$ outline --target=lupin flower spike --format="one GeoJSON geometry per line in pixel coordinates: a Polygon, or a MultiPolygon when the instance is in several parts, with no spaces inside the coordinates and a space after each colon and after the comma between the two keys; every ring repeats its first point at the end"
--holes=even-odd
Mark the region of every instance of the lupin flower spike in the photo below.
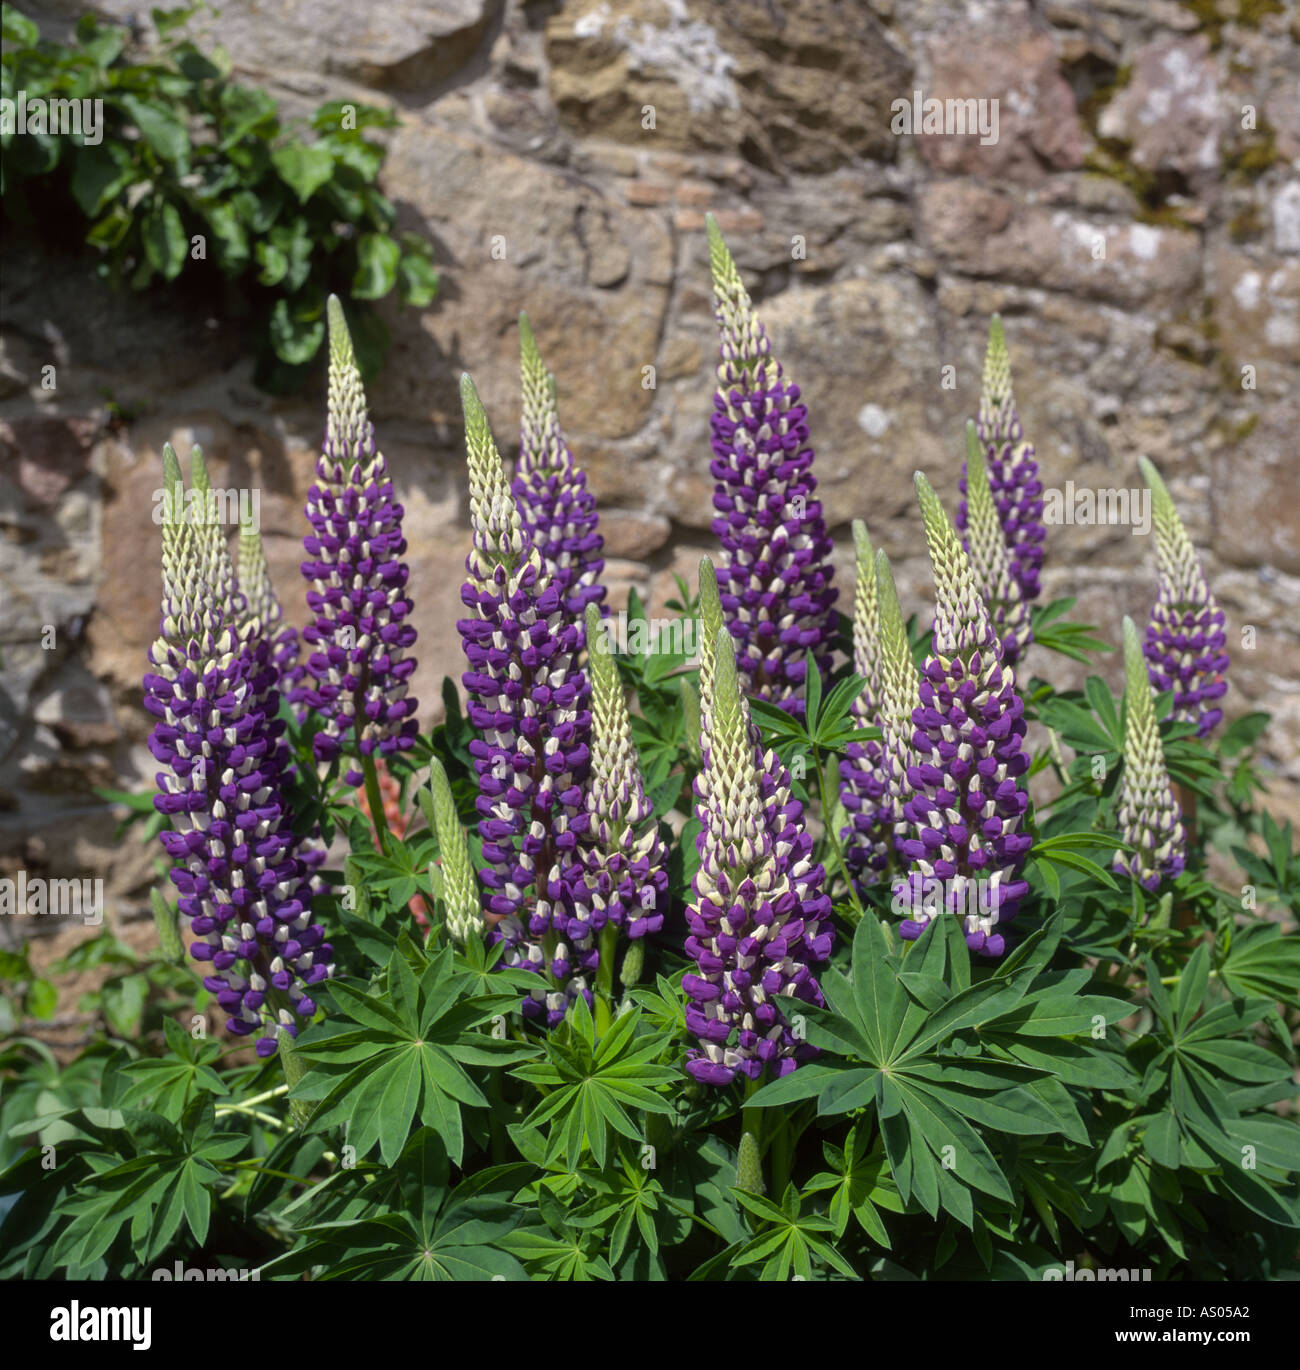
{"type": "Polygon", "coordinates": [[[202,449],[196,445],[191,448],[191,487],[200,496],[192,505],[191,521],[198,530],[197,543],[201,560],[201,574],[213,597],[223,623],[235,627],[247,616],[246,598],[236,580],[226,538],[202,449]]]}
{"type": "MultiPolygon", "coordinates": [[[[285,621],[282,607],[273,589],[259,532],[250,525],[241,525],[237,585],[244,605],[240,631],[264,640],[267,647],[267,667],[254,684],[259,703],[273,710],[268,716],[268,728],[277,741],[274,758],[279,774],[288,775],[291,769],[287,741],[283,740],[284,726],[275,716],[279,699],[290,699],[303,680],[298,631],[285,621]],[[276,704],[271,706],[271,691],[276,693],[276,704]]],[[[299,839],[296,854],[307,870],[314,873],[326,862],[328,849],[317,824],[299,839]]],[[[323,887],[317,883],[315,890],[322,893],[323,887]]]]}
{"type": "Polygon", "coordinates": [[[164,515],[161,528],[163,592],[159,634],[169,643],[182,648],[202,631],[206,607],[200,594],[202,578],[199,560],[201,549],[197,533],[187,514],[183,478],[174,449],[167,443],[163,450],[164,490],[164,515]]]}
{"type": "Polygon", "coordinates": [[[698,765],[700,758],[700,709],[699,698],[695,688],[684,676],[679,682],[679,692],[683,715],[685,736],[687,749],[693,763],[698,765]]]}
{"type": "MultiPolygon", "coordinates": [[[[408,681],[417,664],[406,652],[416,641],[416,630],[409,621],[408,566],[399,559],[408,548],[401,529],[403,506],[396,501],[392,480],[366,414],[365,395],[341,305],[334,295],[328,301],[330,355],[326,436],[305,510],[313,531],[304,540],[303,576],[312,584],[306,599],[315,618],[302,635],[311,648],[302,685],[293,692],[293,700],[319,711],[324,724],[313,740],[316,759],[329,762],[342,755],[386,755],[412,747],[417,731],[416,700],[408,696],[408,681]]],[[[351,765],[345,776],[349,784],[361,785],[364,773],[351,765]]]]}
{"type": "Polygon", "coordinates": [[[286,694],[298,684],[300,645],[297,629],[285,622],[282,606],[273,588],[259,532],[250,524],[241,526],[238,548],[238,584],[246,602],[246,615],[249,620],[256,620],[271,645],[271,660],[277,671],[281,693],[286,694]]]}
{"type": "Polygon", "coordinates": [[[485,911],[500,918],[493,937],[508,944],[506,963],[537,972],[544,982],[523,1001],[523,1014],[556,1025],[578,993],[592,1001],[586,978],[599,960],[589,909],[581,903],[582,867],[577,845],[588,824],[582,786],[589,762],[589,685],[576,663],[582,631],[564,608],[540,554],[526,534],[484,411],[470,376],[462,376],[461,395],[465,417],[473,540],[461,598],[470,616],[457,622],[470,670],[461,677],[469,697],[468,717],[481,735],[469,744],[479,782],[478,808],[485,866],[479,878],[487,890],[485,911]]]}
{"type": "MultiPolygon", "coordinates": [[[[1007,549],[1010,573],[1019,586],[1022,600],[1027,604],[1038,596],[1045,535],[1043,520],[1044,499],[1033,446],[1025,440],[1012,389],[1009,359],[1001,317],[994,313],[990,323],[977,428],[984,449],[990,485],[1007,549]]],[[[956,527],[965,534],[970,513],[965,498],[958,506],[956,527]]],[[[963,496],[968,496],[966,469],[959,484],[963,496]]]]}
{"type": "Polygon", "coordinates": [[[789,777],[773,751],[763,756],[740,682],[732,637],[723,624],[702,656],[703,767],[695,782],[701,863],[693,883],[686,948],[698,968],[682,980],[688,996],[687,1027],[701,1045],[688,1053],[687,1072],[702,1082],[725,1086],[738,1075],[757,1080],[767,1068],[780,1077],[816,1052],[794,1032],[774,1000],[782,995],[821,1005],[824,999],[808,963],[830,955],[830,902],[822,890],[824,871],[812,858],[812,840],[804,829],[802,807],[790,794],[789,777]]]}
{"type": "Polygon", "coordinates": [[[460,823],[447,774],[440,760],[434,755],[430,760],[430,783],[436,834],[439,842],[442,894],[446,910],[447,933],[460,944],[482,936],[486,926],[465,832],[460,823]]]}
{"type": "Polygon", "coordinates": [[[582,853],[585,869],[585,903],[591,908],[590,921],[597,930],[607,924],[622,929],[632,941],[661,930],[668,895],[667,852],[654,823],[637,831],[653,815],[633,742],[623,685],[596,604],[587,604],[586,617],[589,670],[591,678],[592,754],[586,801],[590,822],[582,853]]]}
{"type": "Polygon", "coordinates": [[[1223,718],[1218,704],[1228,689],[1225,674],[1230,661],[1226,652],[1225,615],[1210,590],[1194,548],[1160,474],[1147,458],[1141,457],[1138,465],[1151,492],[1159,576],[1158,594],[1145,635],[1144,651],[1152,684],[1157,691],[1174,691],[1173,720],[1195,724],[1200,738],[1205,739],[1223,718]]]}
{"type": "Polygon", "coordinates": [[[987,956],[1001,956],[1006,944],[998,925],[1010,921],[1029,886],[1018,875],[1033,839],[1018,829],[1026,811],[1027,797],[1016,781],[1028,768],[1023,711],[1011,668],[1004,664],[992,623],[976,589],[973,570],[957,536],[929,482],[920,471],[915,476],[935,578],[936,606],[932,650],[922,674],[907,780],[912,794],[905,811],[914,831],[902,848],[913,864],[907,878],[894,886],[894,907],[908,914],[899,930],[903,938],[916,938],[933,917],[946,912],[963,917],[968,946],[987,956]]]}
{"type": "MultiPolygon", "coordinates": [[[[296,1036],[298,1021],[315,1015],[310,988],[332,973],[332,950],[310,915],[311,887],[306,868],[296,855],[290,811],[282,791],[283,747],[274,714],[278,707],[267,641],[230,609],[239,601],[224,538],[206,519],[210,509],[204,499],[198,523],[163,528],[163,632],[149,652],[153,670],[144,677],[145,707],[157,719],[148,744],[160,766],[155,807],[172,822],[159,839],[174,864],[171,877],[179,892],[178,906],[196,936],[189,954],[212,968],[203,983],[228,1015],[228,1029],[238,1037],[261,1031],[256,1050],[264,1057],[275,1052],[280,1035],[296,1036]]],[[[170,495],[183,496],[179,466],[170,447],[164,451],[164,480],[170,495]]],[[[206,491],[201,455],[194,463],[197,489],[206,491]]]]}
{"type": "Polygon", "coordinates": [[[1130,873],[1151,893],[1165,880],[1175,880],[1184,870],[1186,843],[1180,808],[1174,797],[1155,716],[1154,699],[1137,630],[1130,617],[1123,618],[1126,712],[1124,761],[1117,814],[1118,823],[1125,842],[1136,849],[1133,857],[1117,850],[1112,867],[1120,873],[1130,873]]]}
{"type": "MultiPolygon", "coordinates": [[[[840,833],[847,865],[854,879],[863,885],[875,883],[887,865],[892,842],[892,813],[888,798],[882,741],[850,742],[839,765],[840,799],[848,821],[840,833]]],[[[856,555],[856,580],[854,610],[854,671],[867,682],[851,708],[858,726],[879,727],[883,664],[879,600],[877,595],[875,554],[863,521],[852,521],[856,555]]]]}
{"type": "Polygon", "coordinates": [[[881,649],[879,718],[882,735],[882,770],[886,784],[894,850],[902,857],[902,845],[908,838],[911,827],[903,810],[911,794],[906,775],[912,756],[913,713],[919,702],[919,676],[914,662],[889,559],[882,549],[876,552],[876,583],[881,649]]]}
{"type": "Polygon", "coordinates": [[[740,667],[750,692],[799,714],[808,652],[826,672],[836,627],[830,558],[832,547],[816,494],[805,409],[798,386],[786,381],[714,218],[706,216],[717,319],[721,335],[721,357],[711,425],[715,489],[713,530],[722,543],[723,555],[717,574],[724,612],[740,651],[740,667]]]}
{"type": "Polygon", "coordinates": [[[1020,585],[1011,572],[1011,560],[998,516],[986,464],[974,423],[966,424],[966,481],[968,528],[965,543],[978,589],[990,614],[1007,665],[1014,666],[1033,638],[1029,603],[1023,598],[1020,585]]]}
{"type": "Polygon", "coordinates": [[[540,552],[564,604],[581,625],[586,604],[603,602],[606,591],[597,581],[604,565],[595,499],[587,486],[587,476],[576,464],[560,425],[554,376],[546,370],[527,316],[521,313],[519,323],[521,350],[522,409],[520,454],[511,486],[526,532],[540,552]]]}

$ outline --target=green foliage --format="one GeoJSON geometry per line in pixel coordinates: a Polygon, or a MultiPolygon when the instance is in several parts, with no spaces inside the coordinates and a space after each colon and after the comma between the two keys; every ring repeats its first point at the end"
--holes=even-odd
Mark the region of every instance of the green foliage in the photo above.
{"type": "Polygon", "coordinates": [[[668,1042],[666,1033],[637,1033],[641,1017],[635,1011],[619,1017],[603,1036],[598,1037],[585,999],[579,997],[561,1027],[547,1036],[545,1062],[515,1067],[513,1077],[547,1091],[542,1100],[523,1123],[524,1128],[547,1129],[546,1162],[562,1157],[571,1165],[577,1164],[587,1149],[597,1169],[604,1169],[611,1132],[637,1142],[644,1136],[627,1110],[666,1114],[672,1110],[659,1091],[678,1077],[676,1069],[658,1063],[668,1042]]]}
{"type": "Polygon", "coordinates": [[[350,324],[364,373],[375,370],[387,349],[387,329],[369,305],[398,289],[402,302],[422,308],[434,299],[438,283],[429,243],[411,234],[394,235],[395,209],[377,187],[386,148],[367,133],[393,128],[397,118],[377,108],[334,101],[321,105],[309,119],[285,121],[270,94],[231,80],[229,61],[220,48],[208,55],[182,34],[202,5],[152,13],[157,40],[138,56],[126,29],[84,14],[69,46],[43,40],[29,18],[5,4],[0,94],[9,99],[24,91],[27,101],[100,101],[103,121],[67,135],[47,131],[2,131],[4,215],[11,228],[39,226],[42,236],[76,237],[95,250],[103,277],[139,290],[157,282],[185,282],[219,297],[221,278],[236,283],[256,348],[259,382],[272,389],[289,388],[305,375],[325,336],[324,300],[332,292],[352,301],[350,324]]]}
{"type": "MultiPolygon", "coordinates": [[[[0,1274],[140,1277],[202,1247],[212,1267],[267,1278],[618,1280],[1032,1278],[1083,1254],[1167,1278],[1278,1278],[1293,1271],[1300,1163],[1291,1075],[1300,996],[1300,940],[1274,919],[1297,906],[1292,830],[1255,808],[1263,717],[1246,715],[1206,748],[1183,725],[1161,725],[1162,742],[1177,782],[1196,793],[1203,841],[1176,884],[1153,896],[1111,870],[1125,706],[1097,676],[1064,693],[1037,679],[1023,686],[1029,716],[1052,730],[1032,764],[1055,791],[1026,821],[1034,842],[1011,949],[1001,962],[972,961],[957,920],[939,917],[915,943],[894,936],[888,883],[853,891],[842,875],[834,823],[816,842],[846,935],[819,977],[827,1005],[783,1004],[818,1056],[756,1090],[704,1088],[688,1079],[681,913],[698,860],[690,798],[695,767],[680,691],[698,687],[680,617],[658,643],[630,641],[616,659],[669,855],[671,914],[663,934],[637,945],[640,967],[598,989],[603,1020],[578,998],[560,1026],[541,1031],[518,1013],[537,977],[502,965],[502,944],[446,937],[430,759],[446,769],[448,802],[480,866],[470,729],[452,681],[443,682],[444,720],[393,768],[409,821],[381,847],[337,772],[310,764],[312,727],[285,716],[296,765],[294,805],[349,849],[315,906],[330,927],[338,969],[286,1072],[178,1027],[204,1011],[206,992],[164,952],[142,957],[105,931],[79,946],[42,983],[70,972],[97,977],[82,1003],[102,1035],[67,1065],[34,1039],[15,1038],[0,1055],[0,1274]],[[1210,847],[1241,874],[1221,888],[1204,865],[1210,847]],[[412,899],[434,913],[424,935],[412,920],[412,899]]],[[[872,736],[849,712],[861,682],[846,666],[811,680],[804,719],[750,701],[764,744],[811,767],[795,790],[819,814],[835,803],[835,768],[848,742],[872,736]]],[[[0,958],[16,1021],[38,1022],[37,978],[20,954],[0,958]]],[[[675,611],[699,612],[683,585],[675,611]]]]}
{"type": "Polygon", "coordinates": [[[419,971],[414,970],[398,943],[377,985],[367,991],[346,980],[331,980],[326,991],[335,1013],[302,1036],[297,1050],[313,1067],[293,1092],[294,1097],[317,1102],[308,1130],[345,1126],[348,1144],[360,1159],[377,1147],[385,1165],[391,1165],[403,1149],[415,1118],[440,1135],[450,1157],[459,1164],[465,1148],[462,1107],[486,1109],[489,1102],[471,1072],[472,1068],[497,1067],[533,1054],[533,1049],[477,1030],[515,1003],[517,995],[471,995],[471,978],[457,971],[449,948],[428,958],[411,949],[419,971]]]}
{"type": "MultiPolygon", "coordinates": [[[[759,743],[789,765],[839,934],[829,965],[816,969],[825,1004],[780,1001],[791,1028],[812,1050],[788,1075],[716,1088],[687,1074],[686,918],[699,858],[692,790],[700,764],[697,631],[719,612],[705,573],[703,606],[684,583],[650,636],[639,596],[629,595],[627,649],[613,654],[669,866],[664,930],[629,945],[605,938],[623,973],[597,976],[549,1029],[534,1015],[551,982],[505,962],[506,945],[471,921],[448,937],[453,887],[482,863],[474,735],[453,680],[442,681],[443,720],[388,766],[399,792],[394,832],[377,833],[335,764],[317,767],[311,745],[317,721],[284,711],[294,817],[335,851],[312,910],[329,929],[335,975],[312,991],[321,1006],[292,1047],[263,1062],[240,1039],[207,1041],[209,996],[189,962],[175,958],[176,903],[168,885],[153,891],[159,948],[144,955],[102,930],[39,975],[24,952],[1,952],[0,1276],[144,1279],[174,1258],[271,1279],[600,1280],[1029,1280],[1072,1259],[1150,1270],[1156,1280],[1294,1279],[1300,1162],[1293,1076],[1300,1011],[1300,891],[1292,830],[1259,807],[1266,777],[1255,756],[1269,718],[1248,713],[1204,744],[1186,724],[1160,724],[1161,743],[1193,841],[1180,877],[1152,893],[1114,870],[1127,707],[1096,674],[1071,691],[1020,679],[1034,746],[1024,895],[1002,960],[971,957],[959,918],[938,915],[915,942],[898,938],[891,876],[864,887],[848,880],[836,772],[850,744],[879,736],[851,714],[863,682],[845,662],[823,676],[810,661],[803,717],[750,700],[759,743]],[[42,1044],[63,975],[86,976],[84,1051],[42,1044]]],[[[1039,647],[1084,663],[1104,646],[1061,600],[1038,612],[1039,647]]],[[[272,167],[311,202],[327,191],[323,162],[281,157],[272,167]]],[[[113,795],[147,842],[166,824],[146,796],[113,795]]],[[[714,708],[738,718],[725,664],[716,673],[714,708]]],[[[930,638],[913,617],[906,645],[920,662],[930,638]]],[[[560,958],[560,934],[550,930],[541,952],[560,958]]]]}

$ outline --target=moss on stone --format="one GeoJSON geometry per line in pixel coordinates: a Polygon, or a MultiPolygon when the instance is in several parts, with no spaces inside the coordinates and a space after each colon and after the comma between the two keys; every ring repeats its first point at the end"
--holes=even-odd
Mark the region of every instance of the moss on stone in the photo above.
{"type": "Polygon", "coordinates": [[[1282,160],[1276,144],[1276,132],[1267,119],[1261,115],[1255,130],[1243,130],[1247,136],[1224,156],[1224,170],[1230,176],[1251,181],[1256,180],[1272,167],[1282,160]]]}
{"type": "Polygon", "coordinates": [[[1257,238],[1264,231],[1266,226],[1257,205],[1250,203],[1231,217],[1228,226],[1230,236],[1234,242],[1240,243],[1257,238]]]}
{"type": "Polygon", "coordinates": [[[1182,7],[1195,15],[1198,21],[1198,30],[1206,35],[1213,49],[1219,48],[1223,43],[1222,30],[1228,25],[1257,30],[1265,16],[1284,13],[1285,6],[1278,0],[1178,0],[1182,7]],[[1223,12],[1230,9],[1236,12],[1223,12]]]}
{"type": "Polygon", "coordinates": [[[1098,120],[1102,110],[1118,92],[1129,84],[1132,74],[1132,64],[1125,64],[1117,67],[1111,80],[1095,87],[1079,105],[1078,110],[1080,118],[1087,128],[1095,134],[1098,120]]]}
{"type": "Polygon", "coordinates": [[[1185,229],[1197,227],[1188,220],[1180,207],[1166,203],[1160,179],[1157,174],[1137,166],[1130,159],[1131,143],[1126,140],[1113,138],[1098,138],[1096,148],[1085,154],[1084,169],[1116,181],[1128,188],[1139,204],[1134,218],[1139,222],[1153,226],[1185,229]]]}
{"type": "Polygon", "coordinates": [[[1234,442],[1242,442],[1253,432],[1260,420],[1260,414],[1253,413],[1246,418],[1231,426],[1229,433],[1230,440],[1234,442]]]}

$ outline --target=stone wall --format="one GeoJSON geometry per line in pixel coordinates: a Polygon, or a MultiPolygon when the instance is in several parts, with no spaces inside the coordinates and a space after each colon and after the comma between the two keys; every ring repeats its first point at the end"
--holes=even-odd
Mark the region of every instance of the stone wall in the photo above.
{"type": "MultiPolygon", "coordinates": [[[[426,312],[384,307],[395,345],[371,393],[373,416],[406,506],[420,661],[415,690],[431,720],[441,677],[462,669],[455,628],[468,515],[456,381],[471,370],[506,450],[518,425],[516,314],[526,308],[558,382],[563,420],[600,501],[614,602],[634,586],[656,607],[712,547],[708,434],[714,345],[703,214],[716,213],[788,372],[803,387],[847,601],[851,518],[861,516],[894,560],[905,605],[920,609],[930,587],[909,476],[919,466],[954,500],[965,419],[975,411],[988,313],[1004,314],[1021,410],[1049,487],[1136,487],[1142,453],[1163,470],[1230,619],[1230,715],[1262,706],[1276,715],[1265,741],[1277,811],[1300,814],[1300,18],[1293,0],[1060,0],[972,4],[948,0],[441,0],[227,0],[210,30],[245,81],[266,85],[294,113],[331,98],[390,103],[401,116],[383,182],[404,227],[432,237],[444,286],[426,312]],[[998,100],[999,138],[893,133],[891,106],[924,97],[998,100]]],[[[204,445],[218,486],[259,486],[271,569],[292,616],[301,619],[300,512],[322,425],[322,393],[275,401],[253,388],[237,335],[176,293],[113,297],[84,261],[22,252],[6,261],[0,330],[0,866],[108,875],[111,895],[138,899],[152,858],[114,837],[115,817],[94,786],[137,786],[152,773],[138,688],[159,600],[158,538],[152,516],[163,442],[204,445]]],[[[1153,542],[1122,527],[1049,529],[1046,595],[1078,594],[1076,614],[1117,642],[1122,613],[1143,620],[1154,592],[1153,542]]],[[[135,0],[85,4],[24,5],[55,36],[85,9],[125,19],[135,0]]],[[[1035,651],[1028,668],[1077,684],[1081,674],[1035,651]]]]}

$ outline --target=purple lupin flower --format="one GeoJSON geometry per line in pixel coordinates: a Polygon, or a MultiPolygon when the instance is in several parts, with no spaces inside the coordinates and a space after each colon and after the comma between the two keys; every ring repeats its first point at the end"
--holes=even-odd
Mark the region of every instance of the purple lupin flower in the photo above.
{"type": "Polygon", "coordinates": [[[1150,892],[1156,892],[1162,880],[1175,880],[1185,867],[1186,837],[1164,757],[1145,660],[1135,625],[1127,616],[1122,620],[1125,670],[1125,750],[1117,819],[1123,839],[1136,850],[1131,857],[1117,850],[1111,863],[1117,872],[1130,873],[1150,892]]]}
{"type": "MultiPolygon", "coordinates": [[[[1044,496],[1033,445],[1026,441],[1013,394],[1008,352],[1001,317],[995,313],[991,318],[977,425],[978,435],[984,449],[990,484],[1009,554],[1011,575],[1019,585],[1021,599],[1027,603],[1038,597],[1046,531],[1043,521],[1044,496]]],[[[964,535],[967,531],[968,511],[965,498],[958,505],[956,526],[964,535]]],[[[959,486],[963,496],[967,495],[965,466],[959,486]]]]}
{"type": "Polygon", "coordinates": [[[824,869],[814,859],[800,804],[791,794],[790,776],[774,751],[763,753],[738,673],[733,639],[725,625],[711,566],[705,560],[700,575],[702,767],[695,781],[696,815],[703,828],[696,842],[701,857],[689,908],[686,950],[698,967],[684,978],[687,1028],[701,1044],[688,1053],[687,1070],[696,1080],[726,1086],[739,1074],[754,1081],[766,1070],[782,1077],[816,1052],[796,1035],[775,1000],[782,995],[820,1006],[825,1002],[809,963],[827,959],[831,949],[830,900],[823,891],[824,869]]]}
{"type": "Polygon", "coordinates": [[[1033,638],[1030,607],[1012,570],[1012,559],[1003,534],[990,482],[988,469],[974,423],[969,421],[966,426],[967,450],[964,487],[967,493],[968,527],[964,542],[980,596],[988,611],[1006,664],[1014,667],[1033,638]]]}
{"type": "Polygon", "coordinates": [[[643,777],[632,736],[624,690],[598,608],[590,603],[586,609],[589,672],[591,679],[591,767],[585,797],[590,824],[581,850],[584,872],[583,903],[591,908],[590,924],[599,932],[604,925],[622,930],[631,941],[661,930],[668,897],[667,851],[651,818],[654,809],[644,790],[643,777]]]}
{"type": "Polygon", "coordinates": [[[300,663],[301,644],[297,630],[285,621],[283,609],[272,584],[260,536],[256,528],[249,525],[241,527],[238,548],[237,583],[246,603],[246,612],[249,618],[258,620],[261,634],[269,640],[271,665],[275,668],[279,692],[285,697],[297,684],[301,674],[300,663]]]}
{"type": "MultiPolygon", "coordinates": [[[[849,821],[839,832],[849,873],[861,885],[875,884],[886,867],[893,844],[893,811],[888,792],[888,778],[883,741],[848,742],[840,768],[840,801],[849,821]]],[[[877,592],[875,555],[864,522],[854,519],[852,526],[856,555],[856,581],[854,611],[854,671],[867,682],[852,704],[853,717],[860,727],[882,727],[881,715],[883,654],[879,601],[877,592]]]]}
{"type": "MultiPolygon", "coordinates": [[[[281,1032],[294,1038],[298,1021],[315,1015],[312,987],[333,973],[332,950],[320,925],[311,923],[309,878],[296,854],[291,815],[279,785],[283,770],[282,732],[267,638],[242,622],[246,607],[236,585],[220,527],[206,502],[198,522],[175,516],[185,497],[175,452],[164,450],[164,476],[168,502],[163,525],[163,604],[160,633],[149,654],[153,670],[144,677],[145,707],[156,719],[148,744],[159,765],[155,808],[172,822],[159,838],[174,866],[170,877],[180,893],[178,904],[196,936],[189,954],[211,968],[203,983],[229,1017],[227,1027],[238,1037],[260,1032],[258,1055],[272,1055],[281,1032]]],[[[196,447],[193,486],[206,494],[206,474],[196,447]]]]}
{"type": "Polygon", "coordinates": [[[1028,887],[1019,872],[1033,839],[1019,830],[1029,798],[1016,782],[1028,769],[1023,708],[966,555],[930,483],[918,472],[915,479],[935,575],[936,608],[932,649],[922,672],[907,780],[913,794],[905,809],[914,833],[902,846],[913,864],[908,876],[893,887],[894,909],[906,915],[898,931],[905,940],[918,937],[933,917],[949,912],[963,918],[967,945],[986,956],[997,957],[1006,949],[1004,935],[996,928],[1012,919],[1028,887]]]}
{"type": "Polygon", "coordinates": [[[906,860],[902,845],[910,838],[910,824],[904,809],[911,796],[906,774],[912,758],[913,713],[919,703],[919,680],[888,557],[882,549],[875,555],[875,577],[880,638],[880,705],[878,714],[882,735],[881,767],[886,786],[893,850],[898,860],[906,860]]]}
{"type": "Polygon", "coordinates": [[[539,552],[527,539],[486,416],[469,375],[460,382],[465,415],[473,538],[461,597],[469,616],[457,622],[470,668],[461,677],[469,698],[468,718],[481,735],[469,744],[479,783],[485,912],[499,919],[493,938],[507,943],[506,964],[538,972],[541,982],[522,1005],[524,1016],[556,1025],[579,993],[591,1001],[588,978],[600,961],[590,907],[582,903],[582,867],[578,844],[589,823],[581,784],[589,763],[589,685],[575,662],[581,641],[579,628],[566,611],[539,552]]]}
{"type": "Polygon", "coordinates": [[[1225,616],[1209,587],[1192,543],[1158,470],[1143,456],[1138,464],[1151,491],[1159,577],[1158,593],[1146,631],[1144,650],[1151,682],[1157,691],[1173,691],[1173,720],[1195,724],[1199,738],[1207,738],[1224,716],[1217,702],[1226,694],[1229,658],[1226,652],[1225,616]]]}
{"type": "MultiPolygon", "coordinates": [[[[328,301],[330,355],[327,429],[315,482],[308,494],[306,513],[313,531],[304,540],[303,576],[313,585],[306,598],[315,619],[301,634],[311,648],[304,681],[291,698],[318,711],[324,723],[312,742],[317,759],[328,763],[343,755],[369,757],[410,749],[417,733],[416,700],[408,696],[408,682],[417,662],[406,654],[417,638],[409,618],[412,603],[406,592],[408,566],[399,560],[408,547],[402,533],[403,506],[395,500],[392,480],[366,414],[365,397],[341,306],[334,295],[328,301]]],[[[344,776],[349,784],[361,785],[364,774],[353,765],[344,776]]]]}
{"type": "Polygon", "coordinates": [[[522,397],[521,440],[512,489],[525,532],[540,554],[568,612],[582,625],[587,603],[601,604],[607,591],[597,580],[604,566],[595,497],[588,488],[586,474],[576,464],[560,425],[554,375],[546,370],[527,316],[520,314],[522,397]]]}
{"type": "MultiPolygon", "coordinates": [[[[258,706],[268,711],[268,723],[273,725],[278,739],[273,758],[277,776],[289,777],[293,772],[283,725],[275,718],[279,699],[287,699],[302,682],[303,671],[300,661],[300,640],[296,629],[284,621],[283,609],[273,588],[259,532],[253,526],[241,526],[238,547],[237,588],[244,601],[240,625],[243,632],[265,640],[268,647],[266,669],[254,684],[254,694],[258,706]]],[[[296,854],[306,869],[313,874],[326,862],[328,851],[317,824],[297,845],[296,854]]],[[[319,883],[313,883],[313,892],[320,892],[319,883]]]]}
{"type": "Polygon", "coordinates": [[[822,672],[828,671],[836,624],[831,545],[816,492],[806,410],[799,387],[786,380],[712,215],[707,218],[716,318],[721,332],[721,358],[711,424],[715,488],[713,529],[724,549],[716,575],[724,614],[737,645],[746,692],[800,714],[807,656],[810,651],[822,672]]]}

